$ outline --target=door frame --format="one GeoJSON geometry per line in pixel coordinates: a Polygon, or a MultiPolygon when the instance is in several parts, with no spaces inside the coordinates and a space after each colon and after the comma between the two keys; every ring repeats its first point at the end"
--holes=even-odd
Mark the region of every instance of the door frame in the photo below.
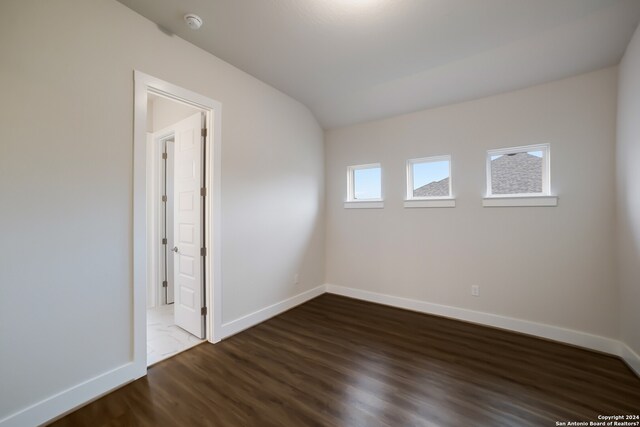
{"type": "Polygon", "coordinates": [[[163,292],[161,272],[166,266],[166,260],[163,260],[163,254],[161,248],[168,249],[161,244],[160,237],[163,233],[163,224],[165,213],[164,205],[160,198],[163,188],[163,171],[164,161],[162,157],[162,144],[174,138],[175,131],[172,125],[156,132],[148,133],[147,148],[147,210],[147,224],[154,230],[154,234],[147,236],[148,247],[147,260],[147,281],[156,284],[148,288],[147,299],[147,308],[155,308],[163,305],[163,292]]]}
{"type": "Polygon", "coordinates": [[[147,110],[148,94],[151,92],[203,110],[206,114],[207,144],[204,160],[206,173],[205,180],[207,191],[205,203],[205,246],[208,251],[204,261],[205,271],[205,303],[208,308],[208,314],[206,320],[206,339],[213,344],[221,340],[222,311],[221,230],[221,103],[207,97],[135,70],[134,75],[134,147],[133,186],[133,361],[138,378],[147,374],[146,348],[147,260],[148,253],[147,228],[147,110]]]}

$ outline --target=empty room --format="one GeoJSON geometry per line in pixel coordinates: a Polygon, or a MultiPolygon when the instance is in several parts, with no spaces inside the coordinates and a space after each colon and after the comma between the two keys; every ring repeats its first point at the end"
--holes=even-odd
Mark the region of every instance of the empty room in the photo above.
{"type": "Polygon", "coordinates": [[[338,427],[587,426],[640,426],[640,0],[0,0],[0,241],[0,427],[64,426],[333,426],[338,427]]]}

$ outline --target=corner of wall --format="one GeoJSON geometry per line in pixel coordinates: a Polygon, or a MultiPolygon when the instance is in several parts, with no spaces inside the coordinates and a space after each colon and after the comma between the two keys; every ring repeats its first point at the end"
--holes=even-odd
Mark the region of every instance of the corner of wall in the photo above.
{"type": "Polygon", "coordinates": [[[640,299],[640,266],[637,261],[640,257],[640,170],[638,166],[640,160],[640,26],[638,26],[627,47],[619,66],[616,145],[616,237],[617,281],[620,308],[619,313],[620,338],[623,347],[622,356],[632,369],[640,373],[640,312],[637,308],[637,303],[640,299]]]}

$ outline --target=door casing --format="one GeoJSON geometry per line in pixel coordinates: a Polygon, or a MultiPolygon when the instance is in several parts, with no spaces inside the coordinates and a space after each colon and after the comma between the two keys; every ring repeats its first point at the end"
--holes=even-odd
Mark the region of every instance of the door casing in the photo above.
{"type": "Polygon", "coordinates": [[[147,210],[148,231],[152,234],[148,236],[147,279],[150,285],[147,301],[147,308],[157,307],[168,304],[164,294],[173,292],[171,276],[173,272],[170,267],[172,258],[169,258],[168,249],[173,246],[172,231],[172,217],[171,212],[173,200],[170,194],[173,186],[171,181],[172,173],[174,127],[170,126],[149,134],[147,149],[147,195],[148,201],[147,210]],[[162,283],[166,275],[169,281],[166,293],[162,283]],[[161,240],[165,234],[168,240],[167,245],[163,245],[161,240]],[[164,193],[169,196],[166,204],[161,200],[164,193]],[[163,159],[162,154],[166,150],[168,154],[168,160],[163,159]],[[165,230],[164,223],[166,219],[168,228],[165,230]]]}
{"type": "Polygon", "coordinates": [[[133,352],[132,357],[137,379],[147,374],[146,349],[146,318],[148,237],[147,222],[147,110],[148,93],[153,93],[200,109],[205,112],[208,132],[205,159],[207,197],[205,203],[204,221],[207,232],[205,239],[207,254],[205,258],[205,299],[208,310],[206,330],[206,339],[210,342],[215,343],[221,340],[222,311],[221,226],[221,103],[207,97],[156,78],[136,70],[134,74],[134,113],[133,226],[133,352]]]}

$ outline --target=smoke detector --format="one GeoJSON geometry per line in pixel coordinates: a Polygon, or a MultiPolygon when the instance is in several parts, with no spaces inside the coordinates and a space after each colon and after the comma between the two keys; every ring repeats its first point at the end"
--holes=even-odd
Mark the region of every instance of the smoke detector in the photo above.
{"type": "Polygon", "coordinates": [[[203,22],[202,17],[201,19],[198,15],[192,14],[187,14],[183,17],[186,23],[192,30],[196,30],[200,28],[202,26],[203,22]]]}

